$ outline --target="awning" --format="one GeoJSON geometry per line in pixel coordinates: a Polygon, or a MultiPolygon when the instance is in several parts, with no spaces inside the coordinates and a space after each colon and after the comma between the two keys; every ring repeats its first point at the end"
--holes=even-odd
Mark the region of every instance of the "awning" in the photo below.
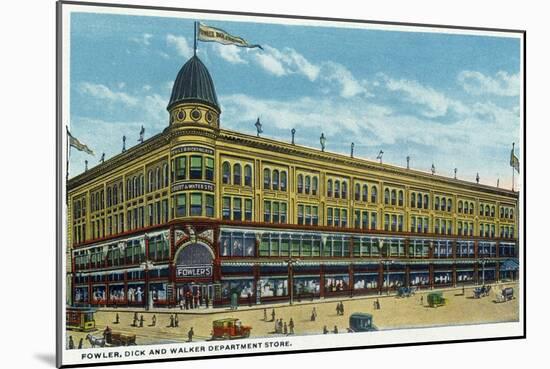
{"type": "Polygon", "coordinates": [[[519,263],[518,259],[506,259],[505,261],[501,262],[500,271],[515,271],[519,270],[519,263]]]}

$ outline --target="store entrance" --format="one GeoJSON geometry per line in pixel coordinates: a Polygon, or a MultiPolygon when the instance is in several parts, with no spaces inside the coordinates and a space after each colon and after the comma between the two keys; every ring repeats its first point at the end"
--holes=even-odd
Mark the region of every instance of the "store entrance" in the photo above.
{"type": "Polygon", "coordinates": [[[212,301],[214,294],[214,286],[210,283],[197,283],[192,282],[188,283],[184,283],[178,284],[176,288],[177,292],[177,302],[180,308],[187,310],[191,309],[208,308],[212,306],[212,301]]]}

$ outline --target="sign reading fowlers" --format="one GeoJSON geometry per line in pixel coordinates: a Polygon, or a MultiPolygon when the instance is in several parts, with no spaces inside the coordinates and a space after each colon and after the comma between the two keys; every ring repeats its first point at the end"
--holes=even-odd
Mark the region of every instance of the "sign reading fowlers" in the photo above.
{"type": "Polygon", "coordinates": [[[205,191],[214,192],[214,185],[209,183],[195,182],[189,182],[185,183],[182,183],[176,184],[172,186],[172,191],[191,190],[198,190],[205,191]]]}
{"type": "Polygon", "coordinates": [[[194,152],[206,154],[210,155],[214,155],[214,151],[213,149],[200,146],[179,146],[171,150],[172,154],[184,153],[189,152],[194,152]]]}
{"type": "Polygon", "coordinates": [[[181,278],[182,277],[212,277],[212,265],[203,265],[183,266],[179,266],[179,264],[176,268],[176,276],[181,278]]]}

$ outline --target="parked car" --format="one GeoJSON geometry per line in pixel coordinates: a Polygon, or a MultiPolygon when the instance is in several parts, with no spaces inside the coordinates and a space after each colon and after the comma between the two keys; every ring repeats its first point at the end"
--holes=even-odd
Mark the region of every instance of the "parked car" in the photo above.
{"type": "Polygon", "coordinates": [[[354,313],[350,315],[348,332],[363,332],[378,331],[377,327],[373,323],[373,315],[366,313],[354,313]]]}
{"type": "Polygon", "coordinates": [[[227,318],[213,321],[212,340],[225,339],[231,339],[246,338],[250,336],[251,327],[243,325],[239,319],[235,318],[227,318]]]}
{"type": "Polygon", "coordinates": [[[447,301],[447,299],[443,297],[443,296],[442,292],[434,292],[429,294],[428,293],[427,299],[428,305],[431,307],[435,307],[442,306],[446,305],[447,301]]]}

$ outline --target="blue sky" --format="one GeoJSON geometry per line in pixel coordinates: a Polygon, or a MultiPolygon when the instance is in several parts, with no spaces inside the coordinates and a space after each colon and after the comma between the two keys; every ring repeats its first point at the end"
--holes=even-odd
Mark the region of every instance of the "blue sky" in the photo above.
{"type": "MultiPolygon", "coordinates": [[[[355,142],[355,156],[374,160],[380,149],[384,151],[384,162],[404,166],[406,156],[410,155],[412,168],[428,171],[434,162],[437,173],[451,177],[456,166],[459,178],[474,181],[478,171],[481,183],[511,187],[510,149],[513,141],[519,150],[520,120],[520,42],[519,38],[287,25],[197,19],[263,46],[264,50],[198,42],[198,55],[212,74],[222,111],[221,124],[223,128],[255,134],[254,124],[258,115],[263,123],[265,137],[289,141],[291,128],[296,128],[296,143],[318,148],[321,131],[327,138],[327,151],[349,154],[351,141],[355,142]]],[[[127,136],[127,148],[137,144],[141,124],[146,128],[146,138],[163,130],[168,124],[167,106],[173,82],[179,70],[193,52],[193,21],[186,19],[85,13],[73,13],[71,17],[70,94],[70,131],[95,151],[95,158],[71,149],[71,176],[82,173],[86,158],[90,167],[97,164],[103,151],[108,159],[121,151],[123,134],[127,136]]]]}

